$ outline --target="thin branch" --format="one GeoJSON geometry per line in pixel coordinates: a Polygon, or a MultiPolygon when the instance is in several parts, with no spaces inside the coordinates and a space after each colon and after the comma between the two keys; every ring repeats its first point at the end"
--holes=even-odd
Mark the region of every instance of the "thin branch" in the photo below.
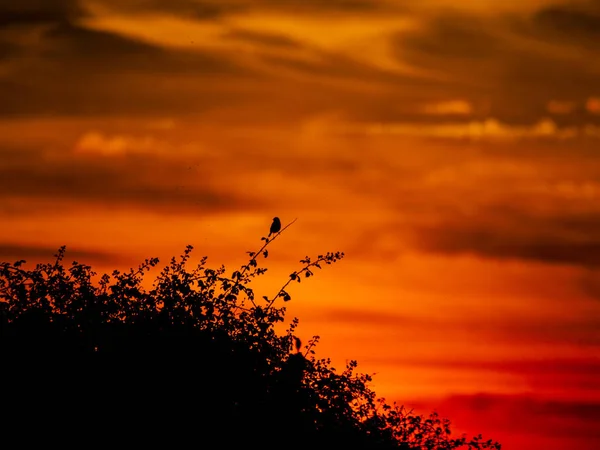
{"type": "Polygon", "coordinates": [[[308,263],[301,269],[292,273],[289,278],[286,282],[278,291],[274,297],[270,300],[266,307],[266,311],[272,306],[275,301],[292,281],[298,280],[303,272],[309,272],[309,267],[315,267],[320,268],[319,263],[327,261],[331,254],[324,255],[326,256],[320,255],[315,261],[308,263]]]}
{"type": "MultiPolygon", "coordinates": [[[[241,270],[234,284],[225,292],[225,297],[230,293],[232,289],[236,287],[240,284],[239,281],[243,277],[246,272],[251,266],[251,261],[256,261],[256,256],[262,254],[266,247],[278,237],[282,233],[290,226],[297,221],[297,217],[289,223],[278,232],[270,239],[267,237],[261,237],[266,241],[263,245],[257,252],[251,253],[251,258],[249,263],[243,265],[241,270]]],[[[253,299],[250,300],[255,308],[257,306],[253,299]]]]}

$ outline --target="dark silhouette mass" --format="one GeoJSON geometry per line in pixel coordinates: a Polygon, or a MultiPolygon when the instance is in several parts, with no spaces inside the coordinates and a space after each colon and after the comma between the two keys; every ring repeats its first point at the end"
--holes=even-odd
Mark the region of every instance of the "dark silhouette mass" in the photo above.
{"type": "Polygon", "coordinates": [[[281,223],[279,218],[278,217],[274,217],[270,229],[269,237],[273,234],[274,234],[278,233],[281,229],[281,223]]]}
{"type": "MultiPolygon", "coordinates": [[[[224,267],[210,269],[206,256],[190,268],[191,245],[179,259],[173,258],[151,283],[144,283],[144,276],[158,265],[158,258],[148,259],[136,269],[97,276],[91,267],[77,262],[64,266],[65,247],[60,248],[55,261],[26,270],[24,261],[0,264],[0,348],[2,428],[0,447],[55,446],[84,448],[121,445],[136,448],[292,448],[409,449],[453,450],[459,448],[500,449],[496,442],[450,436],[449,421],[432,413],[427,419],[377,398],[369,386],[371,376],[356,373],[357,362],[351,360],[341,372],[332,367],[328,359],[315,358],[316,335],[303,346],[296,334],[298,319],[288,321],[286,331],[276,331],[275,326],[285,321],[285,308],[276,300],[291,301],[288,285],[310,276],[323,265],[335,263],[345,255],[338,251],[303,259],[275,296],[258,298],[250,287],[250,282],[267,271],[256,260],[267,256],[268,239],[243,266],[229,274],[224,267]]],[[[272,233],[281,230],[278,218],[272,233]]]]}

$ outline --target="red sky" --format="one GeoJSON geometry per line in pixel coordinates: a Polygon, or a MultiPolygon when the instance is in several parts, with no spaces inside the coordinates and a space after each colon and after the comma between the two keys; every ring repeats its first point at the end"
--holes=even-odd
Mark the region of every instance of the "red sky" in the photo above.
{"type": "Polygon", "coordinates": [[[295,270],[304,256],[338,250],[347,253],[345,259],[293,289],[287,313],[300,319],[300,336],[321,335],[318,352],[341,367],[346,359],[357,359],[362,372],[375,373],[374,386],[379,395],[426,413],[435,408],[453,421],[456,429],[497,439],[509,450],[600,449],[600,84],[600,2],[548,0],[495,1],[275,0],[25,0],[0,3],[0,260],[49,260],[60,245],[67,245],[67,258],[89,263],[101,271],[130,267],[153,255],[166,260],[193,244],[196,256],[208,255],[214,266],[241,264],[247,250],[255,250],[275,214],[285,223],[298,219],[272,246],[268,275],[255,286],[267,296],[295,270]]]}

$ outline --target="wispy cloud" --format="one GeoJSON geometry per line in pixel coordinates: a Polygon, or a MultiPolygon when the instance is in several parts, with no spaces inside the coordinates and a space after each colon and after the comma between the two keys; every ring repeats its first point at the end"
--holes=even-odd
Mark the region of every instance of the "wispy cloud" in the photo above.
{"type": "Polygon", "coordinates": [[[84,136],[76,146],[74,155],[48,154],[32,151],[22,157],[0,161],[0,175],[1,199],[9,204],[11,199],[29,200],[34,203],[42,198],[57,204],[71,203],[72,207],[93,206],[108,208],[136,208],[194,214],[233,209],[257,207],[262,202],[250,194],[242,195],[221,189],[215,181],[220,178],[209,161],[203,161],[188,155],[167,155],[168,146],[155,143],[150,137],[120,136],[105,138],[101,135],[93,133],[84,136]]]}
{"type": "MultiPolygon", "coordinates": [[[[59,249],[41,245],[18,245],[11,243],[0,243],[0,261],[13,263],[18,260],[25,260],[29,263],[44,262],[52,262],[59,249]]],[[[66,259],[71,258],[79,262],[89,264],[120,264],[124,261],[121,256],[111,253],[94,250],[76,249],[68,248],[65,254],[66,259]]]]}
{"type": "Polygon", "coordinates": [[[55,23],[80,18],[85,15],[85,11],[80,2],[76,0],[53,0],[42,2],[35,0],[25,0],[19,3],[18,8],[15,4],[5,3],[0,6],[0,24],[10,27],[18,27],[22,26],[55,23]]]}
{"type": "MultiPolygon", "coordinates": [[[[332,286],[302,283],[302,289],[318,288],[316,294],[291,303],[330,343],[333,357],[361,352],[379,373],[381,365],[393,368],[384,385],[391,394],[401,391],[401,379],[422,393],[516,392],[517,398],[452,399],[468,406],[470,424],[477,424],[477,411],[515,415],[545,433],[557,421],[582,422],[582,435],[592,439],[584,413],[566,417],[549,399],[519,397],[517,387],[553,396],[573,397],[572,385],[597,386],[587,374],[598,370],[594,362],[580,362],[599,347],[598,314],[600,251],[600,162],[597,149],[600,136],[600,49],[597,44],[600,7],[596,1],[523,0],[519,2],[428,0],[417,2],[346,0],[333,1],[279,0],[142,0],[131,2],[112,0],[23,0],[18,7],[4,1],[0,9],[0,227],[6,231],[0,256],[44,258],[65,242],[79,252],[75,256],[112,265],[113,253],[170,256],[191,240],[225,261],[263,232],[274,215],[299,220],[273,256],[272,263],[330,245],[347,253],[344,269],[332,276],[332,286]],[[414,378],[400,374],[402,359],[413,360],[414,378]],[[561,358],[535,364],[534,357],[561,358]]],[[[539,435],[520,429],[535,449],[539,435]]],[[[555,434],[564,448],[577,448],[555,434]]]]}
{"type": "Polygon", "coordinates": [[[428,227],[415,227],[415,244],[422,250],[451,254],[470,253],[493,258],[512,258],[539,261],[550,263],[595,266],[599,265],[600,236],[597,235],[595,225],[600,218],[596,213],[586,213],[581,216],[563,217],[559,216],[551,217],[528,215],[524,212],[506,214],[504,221],[506,226],[496,225],[500,219],[491,211],[483,212],[485,219],[472,218],[465,224],[461,219],[460,224],[447,221],[428,227]]]}
{"type": "Polygon", "coordinates": [[[112,0],[97,0],[94,4],[131,12],[146,12],[151,11],[161,13],[168,13],[190,17],[197,19],[208,19],[235,14],[243,14],[252,11],[268,12],[281,11],[292,13],[307,13],[328,14],[332,13],[357,14],[374,13],[382,11],[389,11],[394,9],[394,3],[386,0],[332,0],[327,2],[294,0],[282,2],[275,0],[240,0],[236,1],[224,0],[176,0],[166,4],[158,0],[144,0],[131,5],[112,0]]]}
{"type": "Polygon", "coordinates": [[[467,423],[477,424],[485,434],[500,440],[505,446],[519,446],[519,448],[540,448],[559,450],[574,445],[583,448],[593,448],[600,443],[600,437],[596,425],[600,417],[600,403],[596,400],[555,400],[537,397],[531,394],[515,395],[499,395],[482,393],[474,395],[461,395],[451,397],[436,407],[443,415],[450,415],[454,418],[453,423],[461,425],[467,423]]]}
{"type": "MultiPolygon", "coordinates": [[[[584,120],[596,125],[593,102],[598,80],[597,48],[585,44],[594,34],[595,9],[587,8],[545,6],[539,1],[528,9],[516,8],[496,16],[485,14],[481,8],[462,8],[451,12],[446,8],[413,8],[383,1],[296,2],[248,1],[237,2],[185,1],[162,3],[148,0],[127,5],[115,2],[53,2],[42,10],[5,8],[2,13],[7,21],[22,24],[0,39],[4,52],[4,114],[43,113],[86,114],[206,112],[225,107],[247,109],[252,117],[270,117],[267,110],[286,104],[295,104],[276,120],[301,118],[335,108],[360,121],[398,124],[427,121],[433,116],[442,121],[447,114],[473,117],[472,130],[492,119],[508,127],[542,122],[544,114],[558,112],[557,102],[588,102],[587,117],[577,117],[577,126],[584,120]],[[560,38],[571,26],[578,30],[568,42],[560,38]],[[268,93],[270,107],[259,101],[268,93]],[[345,21],[328,20],[343,13],[345,21]]],[[[440,133],[438,128],[421,128],[425,132],[440,133]]]]}
{"type": "MultiPolygon", "coordinates": [[[[536,343],[577,344],[591,348],[600,344],[600,334],[595,331],[600,324],[600,319],[596,317],[583,318],[579,317],[566,317],[561,324],[556,324],[556,317],[539,315],[532,312],[515,312],[511,315],[502,315],[502,317],[492,317],[469,310],[468,306],[457,302],[455,306],[456,315],[461,317],[445,317],[441,315],[419,315],[406,306],[406,313],[397,313],[392,310],[372,309],[352,309],[348,308],[326,309],[319,314],[319,320],[334,324],[343,324],[357,327],[357,329],[396,330],[404,329],[406,333],[417,334],[418,330],[429,329],[431,340],[440,339],[443,335],[452,336],[459,334],[479,336],[479,339],[498,342],[503,341],[536,343]]],[[[487,364],[483,362],[480,368],[484,368],[487,364]]]]}

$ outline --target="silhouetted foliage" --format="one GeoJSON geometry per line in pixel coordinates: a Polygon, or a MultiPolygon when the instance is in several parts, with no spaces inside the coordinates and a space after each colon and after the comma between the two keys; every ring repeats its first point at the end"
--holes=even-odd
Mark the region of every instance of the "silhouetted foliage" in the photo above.
{"type": "Polygon", "coordinates": [[[53,263],[39,264],[32,270],[25,270],[23,261],[0,264],[0,311],[2,374],[2,408],[9,418],[3,424],[2,441],[17,441],[24,447],[33,441],[85,447],[105,445],[164,446],[176,448],[188,445],[211,448],[260,447],[383,449],[500,449],[500,444],[478,438],[451,437],[449,422],[433,413],[427,418],[377,398],[369,386],[371,376],[356,373],[357,361],[350,361],[342,372],[335,371],[329,359],[317,359],[314,348],[320,338],[316,336],[303,346],[295,332],[299,321],[293,319],[285,332],[277,332],[274,326],[284,321],[285,309],[277,300],[290,301],[288,285],[314,275],[314,270],[338,261],[345,255],[336,252],[305,258],[275,295],[256,298],[250,282],[267,271],[257,261],[268,257],[267,248],[287,227],[264,239],[261,250],[249,253],[249,262],[229,274],[224,267],[208,268],[206,256],[190,269],[191,246],[161,270],[151,286],[145,287],[144,276],[160,262],[149,258],[136,269],[98,276],[89,266],[75,262],[68,268],[63,265],[65,246],[59,250],[53,263]]]}

